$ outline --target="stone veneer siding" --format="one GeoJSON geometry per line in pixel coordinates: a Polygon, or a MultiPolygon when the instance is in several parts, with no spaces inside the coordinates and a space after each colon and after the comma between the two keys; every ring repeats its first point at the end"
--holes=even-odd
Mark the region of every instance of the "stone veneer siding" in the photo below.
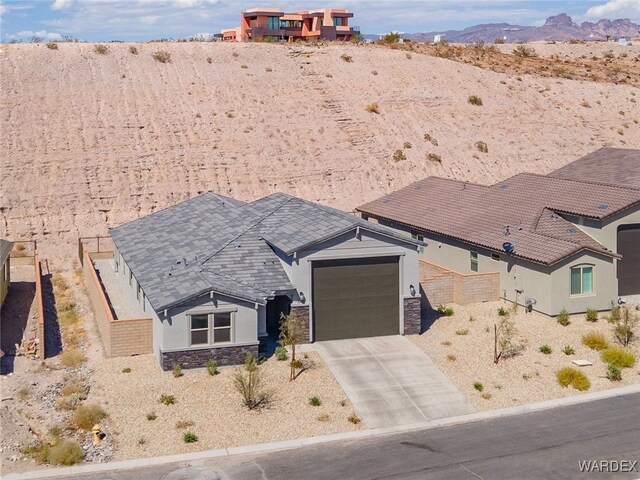
{"type": "Polygon", "coordinates": [[[310,316],[309,311],[309,305],[295,305],[291,307],[291,313],[300,316],[304,321],[304,329],[306,341],[301,343],[310,343],[310,331],[309,320],[310,316]]]}
{"type": "Polygon", "coordinates": [[[414,297],[412,298],[405,298],[403,303],[404,313],[404,334],[407,335],[419,334],[421,330],[421,297],[414,297]]]}
{"type": "Polygon", "coordinates": [[[175,363],[186,369],[202,367],[206,367],[207,362],[211,359],[215,360],[219,366],[240,365],[244,363],[247,354],[251,354],[257,358],[259,346],[255,345],[232,346],[227,347],[207,348],[167,352],[161,352],[161,367],[166,371],[171,369],[175,363]]]}

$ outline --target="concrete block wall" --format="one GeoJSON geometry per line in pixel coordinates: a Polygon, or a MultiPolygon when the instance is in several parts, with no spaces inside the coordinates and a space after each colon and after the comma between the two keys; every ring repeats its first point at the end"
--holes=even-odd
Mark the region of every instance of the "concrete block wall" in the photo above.
{"type": "Polygon", "coordinates": [[[454,279],[452,275],[439,275],[430,278],[422,279],[421,280],[420,284],[424,293],[425,299],[427,301],[434,307],[441,304],[450,303],[454,302],[454,279]]]}
{"type": "Polygon", "coordinates": [[[448,303],[456,303],[460,305],[465,305],[478,302],[499,300],[500,277],[498,272],[471,274],[461,274],[420,259],[420,269],[421,277],[420,284],[426,296],[426,300],[433,306],[448,303]]]}
{"type": "Polygon", "coordinates": [[[43,296],[42,276],[41,265],[37,253],[34,256],[35,279],[36,287],[37,317],[37,323],[38,353],[39,359],[45,359],[46,355],[45,322],[43,296]]]}

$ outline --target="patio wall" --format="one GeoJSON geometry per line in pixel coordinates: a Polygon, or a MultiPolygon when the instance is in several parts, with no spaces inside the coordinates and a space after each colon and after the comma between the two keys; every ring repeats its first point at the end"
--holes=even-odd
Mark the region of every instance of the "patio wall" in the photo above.
{"type": "Polygon", "coordinates": [[[41,359],[45,359],[46,357],[45,324],[43,292],[42,271],[41,263],[40,263],[37,252],[33,256],[35,272],[36,293],[37,315],[37,324],[38,354],[41,359]]]}
{"type": "Polygon", "coordinates": [[[498,272],[463,274],[450,270],[420,259],[420,284],[428,301],[432,306],[449,303],[456,303],[460,305],[467,305],[471,303],[499,300],[500,277],[498,272]]]}

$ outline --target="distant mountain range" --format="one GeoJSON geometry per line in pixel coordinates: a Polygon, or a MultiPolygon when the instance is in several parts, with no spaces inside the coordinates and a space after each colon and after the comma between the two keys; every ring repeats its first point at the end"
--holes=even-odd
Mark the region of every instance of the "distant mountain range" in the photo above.
{"type": "Polygon", "coordinates": [[[506,38],[507,43],[538,41],[566,41],[574,39],[589,40],[606,40],[607,38],[630,37],[640,36],[640,25],[632,22],[628,19],[618,19],[614,20],[602,19],[595,23],[591,22],[584,22],[578,26],[569,15],[562,13],[558,15],[549,17],[542,27],[512,25],[507,23],[477,25],[461,30],[437,31],[406,34],[402,37],[417,41],[433,41],[434,35],[441,34],[445,40],[455,43],[469,43],[480,41],[487,43],[493,43],[496,38],[506,38]]]}

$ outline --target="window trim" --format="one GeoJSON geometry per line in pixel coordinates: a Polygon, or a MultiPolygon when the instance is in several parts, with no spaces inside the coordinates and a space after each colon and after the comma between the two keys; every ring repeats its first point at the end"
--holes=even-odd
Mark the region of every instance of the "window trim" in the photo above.
{"type": "Polygon", "coordinates": [[[213,345],[228,344],[232,344],[234,337],[233,338],[234,330],[233,326],[234,324],[235,311],[218,311],[210,314],[210,324],[211,334],[210,343],[213,345]],[[229,327],[215,327],[215,314],[221,315],[222,314],[229,314],[229,327]],[[225,330],[229,329],[229,341],[223,342],[215,342],[215,330],[225,330]]]}
{"type": "Polygon", "coordinates": [[[188,332],[189,348],[215,347],[220,346],[230,345],[234,344],[235,326],[237,308],[223,308],[212,311],[210,310],[204,311],[197,309],[195,309],[185,314],[188,318],[187,326],[188,332]],[[206,329],[191,329],[192,322],[191,318],[194,316],[204,316],[207,316],[207,344],[193,344],[191,333],[194,331],[202,331],[206,329]],[[214,318],[215,314],[226,314],[230,314],[230,327],[215,327],[214,318]],[[214,342],[215,338],[214,330],[229,329],[229,336],[230,340],[226,342],[214,342]]]}
{"type": "Polygon", "coordinates": [[[595,296],[595,274],[594,276],[595,268],[595,264],[580,264],[570,267],[569,271],[570,275],[569,277],[570,297],[575,298],[595,296]],[[574,269],[579,269],[580,273],[580,293],[572,294],[571,287],[571,275],[574,269]],[[587,293],[584,293],[584,272],[583,274],[585,268],[591,268],[591,292],[587,293]]]}
{"type": "Polygon", "coordinates": [[[187,315],[188,322],[189,347],[200,347],[207,346],[211,344],[210,339],[211,331],[210,327],[211,321],[210,314],[206,313],[195,313],[187,315]],[[194,329],[192,326],[192,316],[204,316],[207,316],[207,328],[198,328],[194,329]],[[207,341],[204,343],[200,343],[194,344],[192,336],[193,332],[200,332],[206,330],[207,334],[207,341]]]}
{"type": "Polygon", "coordinates": [[[470,256],[469,258],[470,262],[470,271],[478,273],[479,271],[479,255],[477,250],[472,248],[469,250],[470,256]],[[475,265],[475,270],[474,267],[474,263],[475,265]],[[474,259],[474,255],[475,253],[475,257],[474,259]]]}

